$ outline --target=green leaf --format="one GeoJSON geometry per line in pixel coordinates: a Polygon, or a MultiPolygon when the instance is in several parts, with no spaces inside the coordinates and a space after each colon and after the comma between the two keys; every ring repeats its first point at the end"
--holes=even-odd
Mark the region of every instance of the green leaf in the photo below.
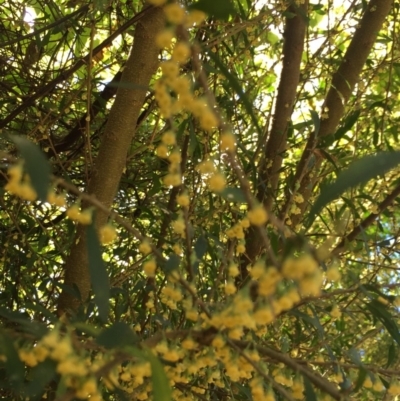
{"type": "Polygon", "coordinates": [[[210,16],[212,16],[218,19],[228,19],[230,15],[235,14],[235,9],[231,0],[217,0],[219,1],[211,0],[200,0],[193,4],[188,8],[192,9],[196,9],[204,12],[210,16]]]}
{"type": "Polygon", "coordinates": [[[344,122],[338,130],[334,134],[330,135],[327,136],[322,139],[320,144],[319,147],[324,148],[326,148],[331,145],[336,141],[342,138],[354,125],[358,119],[361,112],[361,110],[359,109],[347,116],[344,122]]]}
{"type": "Polygon", "coordinates": [[[31,183],[37,194],[39,199],[43,202],[47,200],[48,192],[51,176],[51,170],[49,162],[39,147],[30,141],[23,137],[12,135],[10,135],[10,139],[14,142],[25,162],[24,167],[30,178],[31,183]]]}
{"type": "Polygon", "coordinates": [[[319,132],[320,126],[320,120],[319,116],[317,112],[313,110],[310,111],[311,116],[314,126],[314,132],[316,137],[317,137],[319,132]]]}
{"type": "Polygon", "coordinates": [[[349,166],[348,169],[339,174],[337,180],[333,183],[328,185],[321,189],[321,193],[311,209],[309,217],[310,221],[330,202],[338,198],[347,190],[367,182],[371,179],[383,174],[400,164],[400,151],[393,152],[382,152],[375,155],[366,156],[356,161],[349,166]]]}
{"type": "Polygon", "coordinates": [[[179,268],[180,261],[181,259],[179,256],[175,254],[170,254],[164,265],[163,272],[167,275],[171,273],[179,268]]]}
{"type": "Polygon", "coordinates": [[[107,320],[109,308],[109,303],[110,293],[108,276],[105,263],[102,258],[102,250],[97,235],[93,219],[92,224],[87,227],[87,242],[89,266],[91,281],[95,302],[98,308],[100,318],[104,322],[107,320]]]}
{"type": "Polygon", "coordinates": [[[123,322],[118,322],[102,331],[96,340],[98,344],[108,349],[116,348],[121,347],[137,344],[138,340],[137,336],[135,334],[129,325],[123,322]]]}
{"type": "Polygon", "coordinates": [[[172,394],[168,379],[166,375],[163,367],[161,363],[158,358],[154,356],[150,351],[146,355],[146,359],[150,362],[151,366],[152,374],[152,379],[153,397],[154,401],[172,401],[172,394]]]}
{"type": "Polygon", "coordinates": [[[17,351],[14,346],[13,342],[9,336],[4,332],[0,332],[0,354],[4,356],[6,360],[5,360],[4,364],[7,375],[7,380],[15,390],[20,390],[24,379],[24,365],[19,358],[17,351]]]}
{"type": "Polygon", "coordinates": [[[389,347],[388,350],[388,357],[387,361],[386,368],[389,368],[393,363],[393,362],[397,360],[397,350],[394,342],[392,342],[389,347]]]}
{"type": "Polygon", "coordinates": [[[215,62],[220,71],[228,80],[232,87],[240,98],[246,110],[249,114],[254,125],[261,137],[263,135],[263,131],[259,125],[259,123],[254,113],[254,107],[245,94],[240,84],[236,78],[229,71],[217,55],[210,50],[208,50],[207,53],[211,59],[215,62]]]}
{"type": "Polygon", "coordinates": [[[393,319],[391,315],[383,304],[377,300],[373,300],[366,304],[367,309],[384,325],[388,332],[397,343],[400,346],[400,333],[399,328],[393,319]]]}
{"type": "Polygon", "coordinates": [[[48,359],[31,369],[29,377],[30,381],[26,388],[27,395],[31,397],[36,396],[42,393],[46,386],[54,377],[56,373],[56,362],[48,359]]]}
{"type": "Polygon", "coordinates": [[[355,384],[354,393],[355,393],[362,387],[364,382],[367,375],[367,370],[362,367],[360,367],[358,376],[355,384]]]}
{"type": "Polygon", "coordinates": [[[304,385],[305,389],[305,400],[308,401],[317,401],[317,398],[312,385],[306,376],[303,376],[304,385]]]}
{"type": "Polygon", "coordinates": [[[202,234],[197,240],[195,246],[194,244],[194,249],[198,260],[201,260],[206,253],[207,252],[208,244],[207,240],[206,239],[202,234]]]}
{"type": "Polygon", "coordinates": [[[230,202],[242,203],[246,203],[246,198],[244,193],[241,188],[227,187],[220,193],[221,197],[226,200],[230,202]]]}

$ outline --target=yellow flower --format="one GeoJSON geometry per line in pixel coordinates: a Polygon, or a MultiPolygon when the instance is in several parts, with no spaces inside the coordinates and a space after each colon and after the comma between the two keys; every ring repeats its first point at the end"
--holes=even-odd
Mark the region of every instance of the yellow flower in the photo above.
{"type": "Polygon", "coordinates": [[[249,212],[248,210],[247,216],[249,220],[252,225],[260,226],[265,224],[268,220],[268,216],[266,211],[264,207],[260,205],[253,207],[249,212]]]}
{"type": "Polygon", "coordinates": [[[181,218],[178,219],[173,222],[172,223],[172,227],[173,231],[177,234],[181,234],[181,235],[185,233],[185,223],[183,219],[181,218]]]}
{"type": "Polygon", "coordinates": [[[224,290],[226,295],[231,295],[236,293],[237,289],[233,281],[228,281],[225,285],[225,286],[224,290]]]}
{"type": "Polygon", "coordinates": [[[172,60],[173,60],[181,64],[185,63],[188,58],[189,58],[191,50],[190,51],[190,46],[185,42],[178,42],[175,46],[172,55],[172,60]]]}
{"type": "Polygon", "coordinates": [[[199,10],[191,10],[187,18],[187,23],[188,27],[192,26],[194,24],[198,25],[200,24],[206,19],[207,15],[203,12],[199,10]]]}
{"type": "Polygon", "coordinates": [[[180,152],[176,151],[175,151],[173,152],[172,152],[168,158],[168,159],[171,163],[172,164],[179,164],[181,161],[181,156],[180,152]]]}
{"type": "Polygon", "coordinates": [[[225,150],[233,152],[235,150],[236,144],[236,140],[234,135],[230,132],[224,132],[226,133],[222,133],[220,140],[220,148],[222,151],[226,151],[225,150]]]}
{"type": "Polygon", "coordinates": [[[170,187],[170,186],[175,187],[179,186],[182,184],[181,175],[179,174],[168,174],[164,177],[163,181],[165,186],[170,187]]]}
{"type": "Polygon", "coordinates": [[[244,244],[240,243],[239,243],[236,248],[236,254],[241,254],[245,253],[246,249],[244,244]]]}
{"type": "Polygon", "coordinates": [[[240,273],[239,269],[237,264],[232,263],[228,268],[228,275],[231,277],[237,277],[240,273]]]}
{"type": "Polygon", "coordinates": [[[183,24],[186,16],[185,10],[178,4],[176,3],[173,3],[169,4],[164,7],[164,11],[167,19],[170,23],[178,25],[183,24]]]}
{"type": "Polygon", "coordinates": [[[211,176],[208,180],[208,184],[211,191],[216,192],[220,192],[224,190],[226,186],[226,180],[223,174],[218,172],[217,172],[211,176]]]}
{"type": "Polygon", "coordinates": [[[164,76],[170,78],[174,78],[178,76],[179,74],[179,68],[178,64],[173,61],[164,61],[161,65],[162,72],[164,76]]]}
{"type": "MultiPolygon", "coordinates": [[[[155,40],[158,47],[162,49],[164,48],[168,48],[170,45],[174,37],[174,33],[173,31],[169,29],[165,29],[157,35],[155,40]]],[[[164,1],[166,0],[161,0],[164,1]]]]}
{"type": "Polygon", "coordinates": [[[66,213],[67,217],[71,219],[72,220],[76,221],[79,219],[80,213],[80,208],[77,204],[73,204],[69,209],[67,209],[66,213]]]}
{"type": "Polygon", "coordinates": [[[330,314],[332,318],[336,319],[341,317],[341,312],[338,306],[336,305],[334,305],[332,309],[330,314]]]}
{"type": "Polygon", "coordinates": [[[37,194],[33,187],[28,183],[22,183],[20,186],[18,196],[19,196],[23,199],[29,201],[35,201],[37,198],[37,194]]]}
{"type": "Polygon", "coordinates": [[[77,221],[83,225],[90,225],[92,222],[92,210],[88,209],[86,209],[78,215],[77,220],[77,221]]]}
{"type": "Polygon", "coordinates": [[[214,172],[215,171],[215,167],[214,163],[210,160],[206,160],[199,164],[196,168],[201,174],[209,174],[214,172]]]}
{"type": "Polygon", "coordinates": [[[207,131],[211,131],[214,128],[218,126],[218,120],[216,116],[213,111],[207,108],[205,108],[202,113],[200,117],[200,124],[201,128],[207,131]]]}
{"type": "Polygon", "coordinates": [[[111,243],[116,239],[117,235],[116,229],[110,224],[106,224],[100,228],[99,233],[100,238],[100,242],[104,245],[111,243]]]}
{"type": "Polygon", "coordinates": [[[341,274],[337,266],[332,266],[334,267],[331,267],[327,270],[326,275],[327,279],[332,281],[336,281],[340,280],[341,276],[341,274]]]}
{"type": "Polygon", "coordinates": [[[161,139],[163,144],[168,146],[175,145],[176,141],[176,136],[174,132],[172,131],[168,131],[163,134],[161,139]]]}
{"type": "Polygon", "coordinates": [[[9,167],[8,170],[8,175],[9,175],[11,180],[15,181],[19,181],[22,179],[23,173],[23,168],[21,164],[16,164],[14,165],[9,167]]]}
{"type": "Polygon", "coordinates": [[[158,157],[163,158],[167,158],[168,156],[168,149],[166,145],[164,144],[160,144],[156,149],[156,153],[158,157]]]}
{"type": "Polygon", "coordinates": [[[187,193],[182,193],[176,197],[177,204],[183,207],[185,207],[189,206],[190,202],[190,201],[189,197],[187,193]]]}
{"type": "Polygon", "coordinates": [[[144,273],[149,277],[153,277],[155,276],[156,266],[157,268],[156,263],[154,259],[150,259],[150,260],[144,263],[143,266],[144,273]]]}
{"type": "Polygon", "coordinates": [[[152,250],[150,243],[146,238],[139,246],[139,251],[145,255],[148,255],[152,250]]]}

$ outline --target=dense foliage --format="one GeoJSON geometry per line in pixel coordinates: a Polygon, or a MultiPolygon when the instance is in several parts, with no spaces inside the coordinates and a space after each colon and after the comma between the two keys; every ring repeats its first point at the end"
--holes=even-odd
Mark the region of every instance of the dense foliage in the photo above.
{"type": "Polygon", "coordinates": [[[0,116],[1,142],[0,253],[0,395],[7,400],[287,400],[390,400],[400,396],[399,266],[400,230],[398,213],[400,189],[398,138],[400,78],[399,5],[391,0],[350,1],[310,0],[129,0],[0,0],[0,116]]]}

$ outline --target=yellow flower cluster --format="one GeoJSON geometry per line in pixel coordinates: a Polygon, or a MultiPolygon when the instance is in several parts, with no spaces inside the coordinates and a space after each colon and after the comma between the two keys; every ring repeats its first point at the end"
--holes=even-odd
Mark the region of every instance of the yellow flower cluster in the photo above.
{"type": "Polygon", "coordinates": [[[174,232],[184,238],[186,237],[186,227],[185,222],[182,216],[179,216],[178,219],[172,222],[172,228],[174,232]]]}
{"type": "Polygon", "coordinates": [[[103,245],[106,245],[111,243],[116,239],[117,235],[117,234],[116,230],[114,226],[110,224],[106,224],[99,229],[99,233],[100,241],[103,245]]]}
{"type": "Polygon", "coordinates": [[[225,151],[234,152],[236,147],[236,141],[235,137],[232,132],[225,132],[221,134],[220,141],[220,147],[221,151],[225,151]]]}
{"type": "Polygon", "coordinates": [[[275,397],[273,393],[274,392],[270,390],[266,391],[263,384],[263,380],[257,377],[255,377],[249,383],[251,391],[251,394],[254,401],[275,401],[275,397]]]}
{"type": "Polygon", "coordinates": [[[83,358],[75,353],[70,340],[67,336],[62,336],[55,330],[45,335],[32,349],[19,349],[19,358],[29,367],[33,367],[48,358],[56,362],[57,366],[56,369],[57,373],[63,376],[67,386],[74,390],[77,398],[86,400],[89,396],[91,400],[100,401],[102,398],[99,392],[97,382],[94,376],[95,370],[99,367],[89,363],[83,358]]]}
{"type": "Polygon", "coordinates": [[[183,297],[181,290],[170,284],[162,288],[161,295],[161,302],[166,305],[171,309],[173,310],[177,310],[177,303],[181,301],[183,297]]]}
{"type": "Polygon", "coordinates": [[[31,186],[30,181],[28,176],[23,177],[23,168],[21,164],[17,164],[8,168],[9,181],[5,186],[5,190],[12,194],[17,196],[21,198],[28,201],[35,201],[37,198],[37,194],[34,188],[31,186]]]}
{"type": "Polygon", "coordinates": [[[67,217],[74,221],[76,221],[81,224],[84,225],[90,225],[92,222],[92,210],[90,209],[86,209],[83,211],[80,210],[80,206],[78,204],[74,204],[67,209],[66,213],[67,217]]]}
{"type": "Polygon", "coordinates": [[[388,389],[388,393],[393,396],[400,396],[400,383],[395,381],[391,383],[388,389]]]}
{"type": "Polygon", "coordinates": [[[161,140],[161,144],[156,148],[156,153],[159,157],[168,159],[169,162],[168,173],[164,178],[164,184],[167,186],[173,186],[173,187],[181,185],[182,181],[180,169],[181,155],[177,148],[173,149],[170,153],[168,146],[176,146],[176,137],[174,131],[168,131],[163,134],[161,140]]]}
{"type": "Polygon", "coordinates": [[[145,239],[139,246],[139,251],[144,255],[148,255],[152,250],[150,242],[148,239],[145,239]]]}
{"type": "Polygon", "coordinates": [[[147,277],[153,277],[155,276],[156,268],[157,268],[156,261],[152,258],[144,263],[143,266],[144,273],[145,273],[147,277]]]}
{"type": "Polygon", "coordinates": [[[248,211],[247,216],[248,219],[251,224],[256,226],[260,226],[264,225],[267,221],[268,219],[268,215],[265,209],[262,205],[257,205],[250,210],[248,211]]]}
{"type": "Polygon", "coordinates": [[[281,272],[285,278],[297,281],[301,295],[307,295],[316,296],[320,295],[323,280],[323,276],[316,260],[312,256],[307,254],[308,255],[303,255],[297,258],[291,257],[286,259],[283,264],[281,272]]]}

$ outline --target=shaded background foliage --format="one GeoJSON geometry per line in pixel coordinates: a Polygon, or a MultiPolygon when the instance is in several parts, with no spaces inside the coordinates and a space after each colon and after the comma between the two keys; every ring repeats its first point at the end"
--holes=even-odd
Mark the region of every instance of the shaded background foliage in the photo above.
{"type": "MultiPolygon", "coordinates": [[[[289,368],[288,355],[300,366],[317,366],[320,372],[342,383],[340,390],[358,390],[369,374],[379,373],[385,386],[398,377],[399,357],[398,303],[393,307],[398,291],[398,208],[399,176],[396,168],[359,186],[338,188],[341,196],[323,207],[318,216],[310,220],[310,206],[347,167],[364,156],[397,149],[398,136],[399,74],[398,3],[384,2],[391,6],[346,104],[339,126],[320,139],[317,132],[333,111],[324,105],[334,74],[340,66],[364,14],[373,13],[380,3],[315,1],[305,6],[295,2],[238,0],[228,3],[234,8],[230,16],[216,5],[207,9],[210,14],[205,23],[188,30],[190,39],[200,46],[200,58],[209,88],[237,140],[237,157],[254,195],[281,224],[266,226],[271,252],[281,264],[286,257],[306,251],[314,252],[326,243],[330,251],[320,266],[325,270],[336,262],[343,276],[339,283],[326,283],[321,297],[304,297],[298,305],[280,315],[256,344],[282,352],[282,359],[269,355],[264,358],[271,370],[289,368]],[[294,97],[280,107],[275,105],[289,83],[281,78],[294,53],[285,52],[285,41],[290,33],[287,27],[295,20],[304,26],[304,49],[299,49],[299,81],[293,83],[294,97]],[[282,110],[288,114],[275,134],[272,129],[282,110]],[[335,305],[342,311],[339,317],[330,316],[335,305]],[[295,204],[293,195],[302,194],[304,202],[295,204]],[[299,181],[302,163],[306,172],[299,181]],[[293,235],[287,239],[283,226],[293,235]]],[[[134,30],[143,6],[141,1],[95,1],[89,4],[71,1],[1,1],[0,22],[0,116],[3,182],[7,181],[7,169],[18,153],[9,135],[24,136],[44,150],[54,174],[73,189],[66,193],[69,206],[79,200],[88,185],[118,85],[135,91],[119,79],[133,43],[134,30]]],[[[219,130],[206,131],[188,112],[177,113],[173,119],[162,118],[152,88],[148,90],[128,153],[126,165],[112,209],[155,244],[175,268],[179,263],[172,246],[180,244],[182,274],[197,287],[197,295],[215,314],[232,301],[224,291],[229,263],[234,260],[242,266],[237,286],[247,288],[249,281],[247,266],[266,254],[255,229],[246,232],[246,252],[241,256],[236,252],[237,238],[227,238],[226,231],[247,214],[240,180],[227,155],[219,149],[219,130]],[[180,213],[175,199],[180,189],[164,187],[162,180],[168,172],[168,162],[154,154],[163,134],[173,125],[182,157],[181,168],[191,201],[184,219],[192,225],[191,237],[185,241],[176,236],[170,226],[180,213]],[[210,192],[195,166],[211,155],[225,175],[234,199],[210,192]]],[[[65,264],[74,242],[75,223],[65,216],[65,210],[42,202],[25,202],[2,190],[0,220],[1,256],[0,313],[4,331],[20,347],[42,336],[46,328],[56,323],[57,302],[62,291],[77,293],[77,287],[64,285],[65,264]],[[27,330],[27,321],[43,324],[27,330]]],[[[146,307],[151,291],[159,296],[167,281],[162,273],[151,281],[143,273],[139,239],[119,224],[117,240],[102,252],[110,281],[110,310],[106,326],[97,316],[93,298],[79,309],[72,321],[89,323],[92,330],[123,322],[137,330],[137,344],[166,329],[194,331],[201,329],[185,317],[184,308],[173,309],[158,300],[154,311],[146,307]]],[[[250,399],[248,383],[241,385],[224,378],[225,388],[209,385],[206,395],[215,399],[233,398],[250,399]]],[[[192,79],[194,95],[201,96],[205,93],[192,59],[181,70],[192,79]]],[[[175,386],[184,395],[196,397],[195,380],[175,386]]],[[[110,390],[104,390],[104,399],[124,399],[110,390]]],[[[206,333],[200,331],[198,342],[205,347],[209,344],[206,333]]],[[[357,393],[358,399],[370,399],[371,393],[364,389],[357,393]]],[[[81,330],[82,339],[99,334],[81,330]]],[[[160,60],[168,59],[168,52],[160,52],[160,60]]],[[[373,165],[364,174],[373,177],[373,165]]],[[[285,398],[285,393],[277,391],[277,397],[285,398]]],[[[310,389],[304,396],[313,400],[310,389]]],[[[54,372],[54,365],[45,368],[54,372]]],[[[3,375],[3,384],[10,380],[3,375]]],[[[110,348],[120,345],[116,340],[110,348]]]]}

